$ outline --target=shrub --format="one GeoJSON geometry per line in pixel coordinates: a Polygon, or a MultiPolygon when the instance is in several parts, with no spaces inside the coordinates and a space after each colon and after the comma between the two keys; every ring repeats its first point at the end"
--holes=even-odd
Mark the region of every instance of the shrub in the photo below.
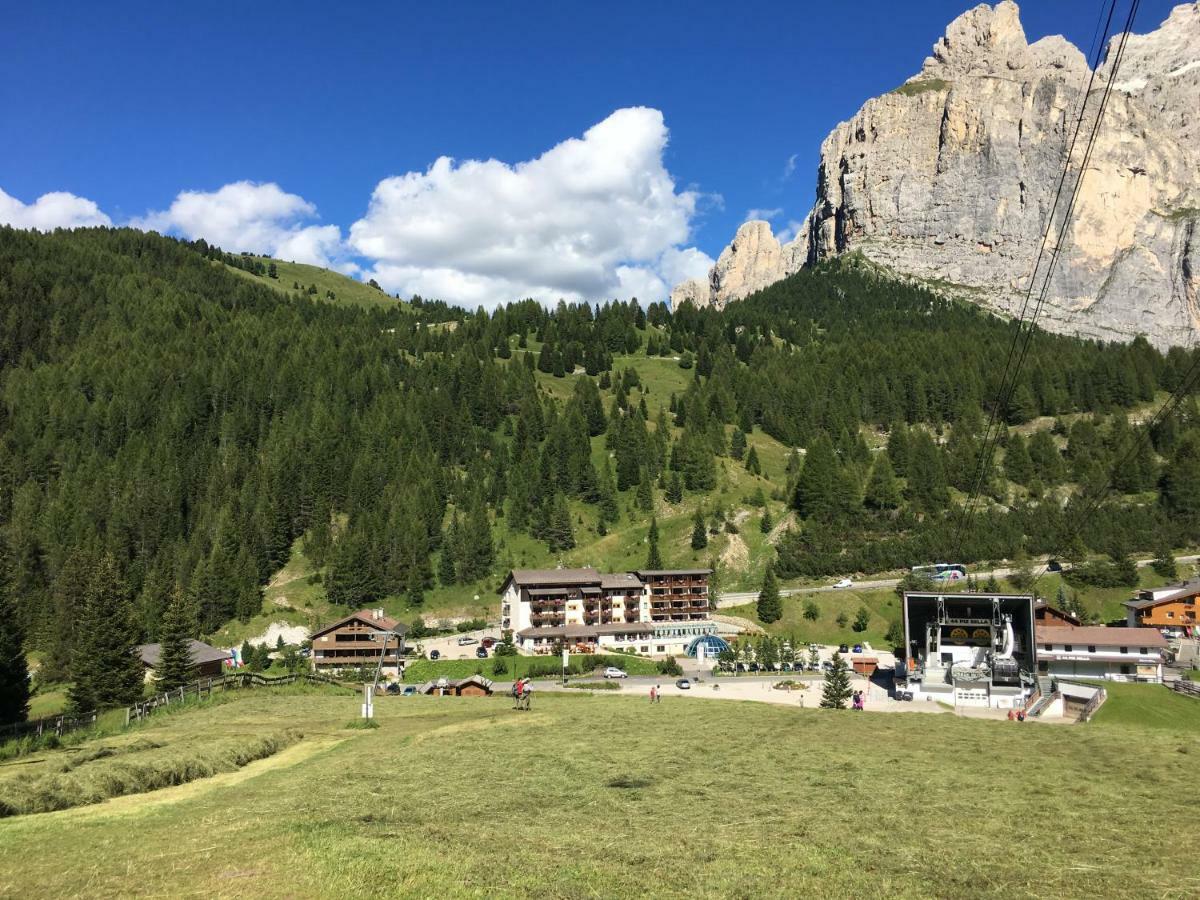
{"type": "Polygon", "coordinates": [[[498,654],[493,660],[492,673],[494,675],[502,675],[507,674],[508,670],[507,664],[504,658],[498,654]]]}
{"type": "Polygon", "coordinates": [[[676,660],[673,656],[668,656],[658,663],[658,669],[660,674],[674,676],[679,676],[683,674],[682,669],[676,660]]]}

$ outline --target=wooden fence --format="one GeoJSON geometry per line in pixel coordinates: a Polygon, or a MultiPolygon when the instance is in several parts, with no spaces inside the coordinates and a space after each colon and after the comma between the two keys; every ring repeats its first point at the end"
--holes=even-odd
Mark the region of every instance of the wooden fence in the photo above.
{"type": "Polygon", "coordinates": [[[161,693],[132,705],[126,709],[125,724],[139,720],[156,710],[183,701],[189,697],[203,698],[224,691],[257,687],[276,687],[302,682],[321,684],[341,684],[335,680],[326,676],[308,673],[269,677],[254,672],[239,672],[200,680],[179,688],[161,693]]]}
{"type": "MultiPolygon", "coordinates": [[[[208,697],[215,693],[229,690],[259,687],[276,687],[302,682],[321,684],[341,684],[328,676],[307,673],[270,677],[251,672],[238,672],[200,680],[183,687],[159,694],[126,708],[125,724],[140,720],[155,710],[191,697],[208,697]]],[[[79,715],[62,714],[0,727],[0,743],[29,736],[38,737],[52,734],[60,737],[68,733],[95,726],[102,711],[97,711],[79,715]]]]}
{"type": "Polygon", "coordinates": [[[86,714],[76,715],[61,714],[23,722],[11,723],[0,727],[0,743],[29,736],[38,737],[49,735],[61,736],[67,733],[94,726],[99,716],[98,711],[86,714]]]}
{"type": "Polygon", "coordinates": [[[1198,698],[1200,698],[1200,683],[1181,678],[1173,682],[1171,685],[1172,690],[1178,693],[1198,698]]]}

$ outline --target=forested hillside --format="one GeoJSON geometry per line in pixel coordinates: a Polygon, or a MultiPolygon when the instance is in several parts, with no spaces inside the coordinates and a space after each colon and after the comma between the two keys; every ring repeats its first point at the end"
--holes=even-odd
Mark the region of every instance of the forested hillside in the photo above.
{"type": "MultiPolygon", "coordinates": [[[[5,589],[49,675],[64,670],[80,626],[79,596],[103,561],[120,576],[114,592],[131,602],[139,633],[153,637],[175,587],[195,604],[204,633],[262,610],[264,585],[299,543],[331,601],[353,607],[389,598],[416,609],[433,593],[486,593],[506,565],[585,561],[644,565],[652,516],[660,517],[664,563],[711,556],[725,566],[725,584],[752,584],[772,557],[782,577],[891,569],[931,561],[951,553],[955,506],[969,486],[1011,336],[1010,324],[890,280],[851,259],[797,275],[722,311],[618,303],[545,309],[530,301],[472,314],[423,299],[370,308],[339,303],[228,267],[238,261],[215,248],[128,230],[96,229],[43,235],[4,228],[0,230],[0,504],[5,589]]],[[[961,548],[961,562],[1061,550],[1114,554],[1193,542],[1200,512],[1200,414],[1191,402],[1121,472],[1104,512],[1079,522],[1070,501],[1080,482],[1102,481],[1135,433],[1127,418],[1176,386],[1192,354],[1037,335],[1003,420],[1008,426],[982,509],[961,548]]]]}

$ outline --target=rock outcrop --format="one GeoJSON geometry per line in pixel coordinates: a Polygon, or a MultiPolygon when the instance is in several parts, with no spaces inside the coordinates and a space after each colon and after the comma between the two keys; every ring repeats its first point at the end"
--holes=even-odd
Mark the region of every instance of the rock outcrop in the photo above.
{"type": "MultiPolygon", "coordinates": [[[[811,263],[852,251],[899,272],[1010,314],[1019,310],[1031,281],[1039,289],[1047,272],[1048,253],[1035,276],[1032,272],[1069,152],[1071,160],[1051,234],[1057,234],[1071,190],[1081,170],[1087,138],[1111,75],[1117,37],[1093,79],[1083,54],[1060,36],[1027,43],[1015,3],[973,8],[952,22],[917,75],[891,93],[869,100],[852,119],[837,126],[822,144],[815,203],[795,241],[781,245],[765,222],[745,223],[705,280],[687,282],[673,290],[671,301],[720,304],[740,298],[811,263]],[[1084,126],[1072,152],[1071,138],[1081,114],[1084,126]]],[[[1130,36],[1048,288],[1040,322],[1048,329],[1108,339],[1127,339],[1142,333],[1158,346],[1192,343],[1200,328],[1200,1],[1177,7],[1156,32],[1130,36]]]]}

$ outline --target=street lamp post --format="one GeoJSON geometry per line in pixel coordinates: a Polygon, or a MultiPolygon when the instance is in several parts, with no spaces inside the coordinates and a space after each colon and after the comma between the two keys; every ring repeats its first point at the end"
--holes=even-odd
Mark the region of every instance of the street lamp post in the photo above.
{"type": "Polygon", "coordinates": [[[372,682],[364,685],[364,701],[362,705],[362,719],[373,719],[373,698],[378,685],[384,660],[387,650],[388,641],[390,637],[397,636],[393,630],[387,630],[370,635],[372,641],[378,640],[378,636],[382,636],[382,644],[379,658],[372,682]]]}

